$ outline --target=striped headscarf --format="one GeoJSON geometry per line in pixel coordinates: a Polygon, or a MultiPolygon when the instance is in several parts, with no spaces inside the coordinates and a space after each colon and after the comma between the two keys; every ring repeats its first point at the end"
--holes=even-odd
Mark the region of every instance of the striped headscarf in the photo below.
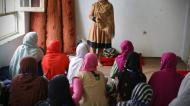
{"type": "Polygon", "coordinates": [[[147,84],[143,82],[144,83],[141,83],[137,84],[133,90],[132,95],[130,100],[126,102],[124,101],[125,102],[120,102],[116,105],[119,106],[149,106],[149,104],[150,104],[153,93],[153,91],[150,85],[147,84]]]}

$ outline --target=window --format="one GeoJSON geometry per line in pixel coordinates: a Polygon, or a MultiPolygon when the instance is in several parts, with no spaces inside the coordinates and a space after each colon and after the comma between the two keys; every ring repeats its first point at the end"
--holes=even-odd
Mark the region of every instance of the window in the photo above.
{"type": "Polygon", "coordinates": [[[15,5],[15,0],[0,0],[0,40],[2,40],[17,33],[18,33],[18,13],[16,12],[15,5]]]}
{"type": "Polygon", "coordinates": [[[44,6],[45,2],[44,0],[19,0],[19,11],[23,11],[36,12],[44,12],[45,8],[45,4],[44,6]]]}
{"type": "Polygon", "coordinates": [[[17,27],[18,29],[17,22],[17,14],[8,14],[10,15],[5,15],[0,17],[0,21],[1,25],[0,26],[1,26],[0,31],[0,40],[4,39],[17,33],[18,31],[17,27]]]}
{"type": "Polygon", "coordinates": [[[0,0],[0,14],[3,14],[4,12],[4,4],[3,0],[0,0]]]}
{"type": "Polygon", "coordinates": [[[43,12],[45,9],[44,5],[46,0],[0,0],[0,45],[1,45],[18,37],[24,35],[24,33],[28,32],[29,30],[29,22],[30,16],[28,12],[23,12],[26,11],[39,12],[43,12]]]}

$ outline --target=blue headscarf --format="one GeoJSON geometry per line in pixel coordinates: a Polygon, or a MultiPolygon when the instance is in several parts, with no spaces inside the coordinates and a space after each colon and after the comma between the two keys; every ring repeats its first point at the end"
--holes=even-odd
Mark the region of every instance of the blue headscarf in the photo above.
{"type": "Polygon", "coordinates": [[[10,65],[9,72],[12,77],[12,79],[15,75],[19,74],[20,64],[19,66],[20,61],[23,57],[30,56],[34,57],[37,61],[38,62],[42,59],[43,55],[44,55],[42,50],[37,47],[37,39],[38,41],[37,33],[35,32],[30,32],[28,33],[24,36],[22,45],[19,46],[16,50],[10,62],[10,65]]]}

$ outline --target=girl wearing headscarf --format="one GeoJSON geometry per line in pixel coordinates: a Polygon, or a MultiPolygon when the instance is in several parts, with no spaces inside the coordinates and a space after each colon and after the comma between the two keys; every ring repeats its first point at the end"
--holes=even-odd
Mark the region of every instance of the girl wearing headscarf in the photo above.
{"type": "Polygon", "coordinates": [[[153,98],[151,104],[151,106],[168,106],[171,101],[176,97],[183,77],[179,75],[176,71],[177,59],[175,54],[171,52],[166,52],[162,54],[161,61],[160,71],[154,72],[149,81],[149,83],[152,87],[154,92],[153,98]]]}
{"type": "Polygon", "coordinates": [[[146,76],[144,75],[139,67],[140,63],[140,58],[139,54],[135,52],[132,52],[127,55],[129,56],[127,56],[125,61],[126,61],[124,69],[122,72],[119,72],[118,77],[118,87],[117,85],[118,99],[120,101],[126,101],[130,99],[132,92],[134,88],[138,83],[142,82],[146,82],[146,76]]]}
{"type": "Polygon", "coordinates": [[[150,85],[149,85],[145,83],[140,83],[136,85],[132,92],[131,99],[127,101],[119,102],[118,102],[117,106],[149,106],[152,98],[153,92],[153,91],[150,85]]]}
{"type": "Polygon", "coordinates": [[[190,106],[190,73],[188,73],[182,81],[182,82],[179,89],[177,97],[174,99],[173,100],[169,105],[170,106],[190,106]]]}
{"type": "Polygon", "coordinates": [[[66,54],[61,52],[61,45],[59,41],[60,40],[52,40],[48,46],[47,45],[47,50],[46,54],[43,59],[42,62],[42,67],[44,75],[49,79],[50,79],[54,76],[60,74],[65,74],[65,73],[67,70],[69,66],[69,59],[66,54]]]}
{"type": "Polygon", "coordinates": [[[42,50],[41,49],[37,47],[37,39],[38,41],[37,33],[35,32],[30,32],[28,33],[24,36],[22,45],[19,46],[16,50],[10,62],[9,72],[12,78],[16,75],[19,74],[20,64],[19,64],[21,59],[24,57],[29,56],[33,56],[37,61],[38,62],[42,59],[43,55],[44,55],[42,50]]]}
{"type": "Polygon", "coordinates": [[[37,73],[37,61],[32,57],[26,57],[22,59],[20,63],[20,74],[13,79],[12,82],[10,90],[10,105],[13,106],[34,106],[34,104],[41,100],[43,100],[47,99],[48,88],[48,84],[47,80],[42,77],[38,76],[37,73]]]}
{"type": "Polygon", "coordinates": [[[113,65],[110,73],[110,77],[114,79],[118,74],[119,71],[123,71],[124,69],[124,65],[126,61],[125,61],[128,54],[134,51],[134,48],[132,42],[128,40],[124,40],[120,45],[121,50],[121,54],[117,56],[115,61],[113,65]]]}
{"type": "Polygon", "coordinates": [[[72,83],[73,76],[74,78],[79,72],[79,71],[81,68],[84,58],[85,54],[89,53],[88,52],[88,45],[85,43],[84,42],[80,43],[77,47],[76,52],[76,57],[72,58],[69,65],[69,68],[67,76],[68,79],[70,84],[72,83]]]}
{"type": "Polygon", "coordinates": [[[73,96],[72,96],[76,104],[78,104],[81,97],[83,97],[81,101],[80,102],[80,106],[107,106],[108,104],[107,105],[106,92],[106,87],[105,89],[106,83],[103,73],[99,71],[97,71],[97,68],[98,62],[96,54],[92,53],[87,53],[84,58],[84,62],[81,71],[80,71],[78,76],[74,78],[73,83],[73,96]]]}

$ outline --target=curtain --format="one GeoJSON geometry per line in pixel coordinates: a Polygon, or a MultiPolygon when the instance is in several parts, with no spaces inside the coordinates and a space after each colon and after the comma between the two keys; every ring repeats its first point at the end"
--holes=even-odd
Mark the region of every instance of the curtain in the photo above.
{"type": "Polygon", "coordinates": [[[38,33],[38,45],[43,48],[46,49],[46,47],[49,43],[50,41],[54,39],[58,39],[62,44],[62,51],[68,54],[74,53],[76,48],[76,42],[75,27],[74,8],[74,0],[47,0],[46,5],[46,11],[43,13],[31,13],[31,31],[34,31],[38,33]]]}

